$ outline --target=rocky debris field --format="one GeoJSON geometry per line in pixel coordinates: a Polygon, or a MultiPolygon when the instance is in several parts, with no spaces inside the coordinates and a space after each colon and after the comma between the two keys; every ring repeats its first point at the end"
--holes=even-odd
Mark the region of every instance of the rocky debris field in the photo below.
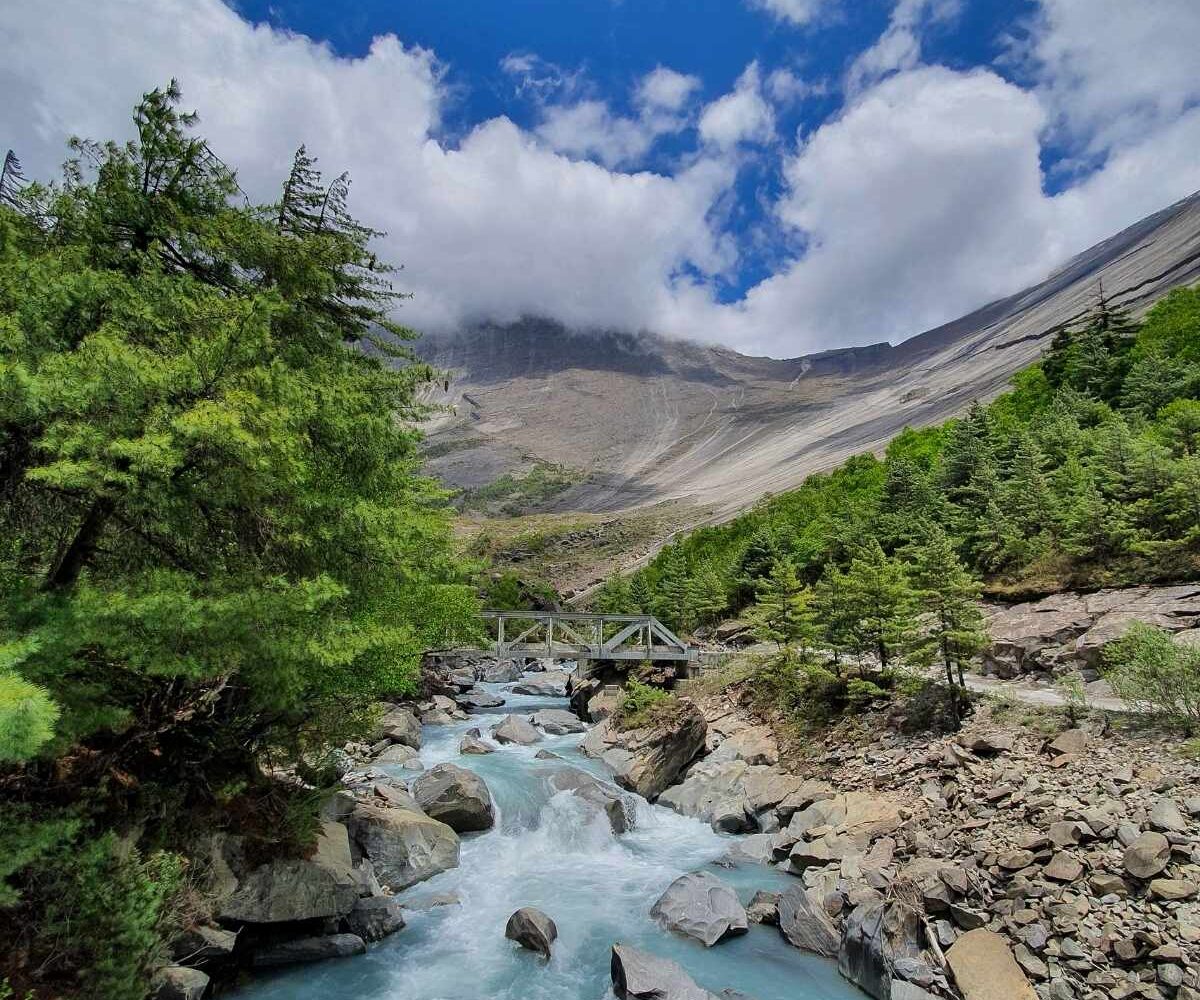
{"type": "Polygon", "coordinates": [[[1143,621],[1176,634],[1176,642],[1200,642],[1200,583],[1166,587],[1141,587],[1101,590],[1090,594],[1066,592],[1035,601],[1013,605],[986,605],[987,627],[993,642],[982,658],[983,673],[1009,679],[1024,675],[1039,675],[1046,679],[1079,669],[1095,695],[1104,696],[1111,693],[1100,679],[1101,654],[1104,646],[1121,636],[1132,621],[1143,621]]]}

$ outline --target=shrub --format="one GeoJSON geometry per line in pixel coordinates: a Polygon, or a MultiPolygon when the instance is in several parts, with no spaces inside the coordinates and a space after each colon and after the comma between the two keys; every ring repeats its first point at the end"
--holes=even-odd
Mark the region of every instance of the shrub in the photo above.
{"type": "Polygon", "coordinates": [[[1177,645],[1165,631],[1144,623],[1134,623],[1124,635],[1105,649],[1106,676],[1117,695],[1134,708],[1152,715],[1168,723],[1181,726],[1190,733],[1200,726],[1200,649],[1177,645]]]}
{"type": "Polygon", "coordinates": [[[642,682],[633,677],[629,677],[626,682],[624,695],[616,711],[614,720],[618,728],[625,729],[637,728],[652,721],[657,711],[674,700],[674,696],[665,690],[642,682]]]}

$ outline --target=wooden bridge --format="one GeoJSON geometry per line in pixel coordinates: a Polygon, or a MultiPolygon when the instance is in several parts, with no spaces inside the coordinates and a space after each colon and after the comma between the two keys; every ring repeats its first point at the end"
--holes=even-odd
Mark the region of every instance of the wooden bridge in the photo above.
{"type": "Polygon", "coordinates": [[[522,656],[585,660],[636,660],[693,662],[698,652],[682,641],[653,616],[521,611],[484,611],[481,617],[495,624],[494,652],[499,659],[522,656]]]}

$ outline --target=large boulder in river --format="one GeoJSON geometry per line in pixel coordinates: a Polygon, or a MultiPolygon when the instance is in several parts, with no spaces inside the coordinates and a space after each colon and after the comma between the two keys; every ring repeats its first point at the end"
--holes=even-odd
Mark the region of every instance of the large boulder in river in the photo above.
{"type": "Polygon", "coordinates": [[[798,884],[793,886],[781,895],[778,904],[779,927],[786,939],[794,946],[808,952],[827,957],[837,954],[841,939],[823,908],[814,904],[803,886],[798,884]]]}
{"type": "Polygon", "coordinates": [[[561,709],[545,709],[534,713],[531,717],[532,723],[550,735],[560,735],[586,732],[587,725],[572,712],[561,709]]]}
{"type": "Polygon", "coordinates": [[[513,660],[505,660],[481,666],[479,670],[479,680],[488,683],[509,683],[520,680],[524,671],[522,666],[513,660]]]}
{"type": "Polygon", "coordinates": [[[469,755],[485,755],[494,752],[496,748],[482,739],[478,730],[469,730],[462,738],[459,745],[459,753],[469,755]]]}
{"type": "Polygon", "coordinates": [[[377,728],[376,739],[389,739],[396,743],[400,743],[418,750],[421,745],[421,730],[420,723],[415,714],[406,708],[397,707],[391,709],[382,717],[377,728]]]}
{"type": "Polygon", "coordinates": [[[446,824],[458,833],[486,830],[494,825],[494,806],[489,790],[481,777],[469,770],[447,762],[436,766],[419,776],[412,785],[412,794],[424,812],[429,816],[446,824]]]}
{"type": "Polygon", "coordinates": [[[726,884],[708,872],[697,872],[684,875],[673,881],[653,905],[650,912],[651,916],[672,931],[695,938],[708,948],[728,937],[746,933],[749,925],[746,912],[734,891],[726,884]]]}
{"type": "Polygon", "coordinates": [[[925,936],[920,914],[910,906],[900,901],[889,903],[882,899],[860,903],[844,921],[838,960],[839,974],[878,1000],[890,1000],[895,970],[908,968],[932,971],[924,951],[925,936]]]}
{"type": "Polygon", "coordinates": [[[527,717],[509,714],[491,730],[493,738],[498,742],[504,744],[531,745],[540,741],[541,737],[527,717]]]}
{"type": "Polygon", "coordinates": [[[975,928],[959,937],[946,953],[946,958],[964,1000],[1038,1000],[1036,994],[1002,936],[984,928],[975,928]]]}
{"type": "Polygon", "coordinates": [[[633,827],[636,809],[634,802],[597,778],[577,768],[565,767],[549,775],[549,784],[557,791],[566,791],[604,812],[607,817],[614,834],[623,834],[633,827]]]}
{"type": "Polygon", "coordinates": [[[718,832],[739,833],[757,829],[757,825],[750,811],[744,783],[749,767],[746,762],[738,759],[715,760],[710,756],[690,768],[684,781],[665,790],[657,802],[683,815],[694,817],[707,822],[718,832]]]}
{"type": "Polygon", "coordinates": [[[568,674],[560,671],[547,671],[535,677],[525,679],[512,687],[513,694],[547,697],[567,697],[568,674]]]}
{"type": "Polygon", "coordinates": [[[716,995],[698,986],[677,963],[617,942],[612,948],[610,968],[613,990],[619,1000],[718,1000],[716,995]]]}
{"type": "Polygon", "coordinates": [[[339,823],[325,822],[318,837],[316,850],[310,859],[277,859],[256,868],[238,882],[236,890],[221,906],[218,914],[222,920],[232,923],[267,924],[326,918],[340,918],[350,911],[359,896],[359,884],[354,876],[346,828],[339,823]]]}
{"type": "Polygon", "coordinates": [[[256,967],[269,967],[326,960],[364,954],[367,948],[363,939],[354,934],[342,933],[295,939],[266,946],[256,951],[251,962],[256,967]]]}
{"type": "Polygon", "coordinates": [[[405,924],[402,903],[392,896],[373,896],[359,899],[351,911],[343,920],[342,929],[363,939],[368,942],[378,941],[404,928],[405,924]]]}
{"type": "Polygon", "coordinates": [[[549,959],[552,945],[557,937],[557,928],[553,920],[540,910],[532,907],[524,907],[514,912],[508,919],[505,930],[505,937],[516,942],[526,949],[536,952],[549,959]]]}
{"type": "Polygon", "coordinates": [[[498,707],[506,703],[504,698],[481,689],[473,689],[463,694],[456,695],[454,699],[457,704],[468,709],[476,709],[498,707]]]}
{"type": "Polygon", "coordinates": [[[606,721],[592,730],[580,745],[584,753],[601,758],[612,770],[618,784],[652,801],[677,780],[680,774],[704,747],[707,726],[703,714],[690,700],[680,699],[671,713],[660,713],[652,725],[630,730],[619,730],[606,721]]]}
{"type": "Polygon", "coordinates": [[[353,837],[365,856],[372,862],[375,874],[381,883],[394,891],[399,891],[459,864],[459,837],[448,825],[430,817],[407,809],[383,807],[360,803],[355,808],[348,821],[353,837]]]}

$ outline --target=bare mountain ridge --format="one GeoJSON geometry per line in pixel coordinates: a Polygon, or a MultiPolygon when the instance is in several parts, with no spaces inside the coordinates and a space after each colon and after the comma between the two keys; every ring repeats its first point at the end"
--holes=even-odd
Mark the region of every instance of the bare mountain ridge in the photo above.
{"type": "Polygon", "coordinates": [[[554,499],[553,509],[606,512],[671,500],[696,510],[696,520],[730,516],[767,493],[786,489],[856,453],[881,448],[899,429],[936,423],[1002,391],[1013,372],[1035,360],[1058,329],[1081,318],[1095,302],[1099,283],[1111,301],[1140,313],[1173,287],[1200,279],[1200,197],[1199,193],[1149,217],[1079,255],[1038,284],[894,346],[883,343],[782,360],[744,356],[730,349],[619,331],[573,332],[550,320],[528,319],[508,325],[484,324],[460,334],[423,340],[420,350],[429,361],[452,372],[450,391],[435,399],[454,408],[430,423],[434,470],[454,485],[479,486],[536,458],[579,470],[588,480],[554,499]]]}

